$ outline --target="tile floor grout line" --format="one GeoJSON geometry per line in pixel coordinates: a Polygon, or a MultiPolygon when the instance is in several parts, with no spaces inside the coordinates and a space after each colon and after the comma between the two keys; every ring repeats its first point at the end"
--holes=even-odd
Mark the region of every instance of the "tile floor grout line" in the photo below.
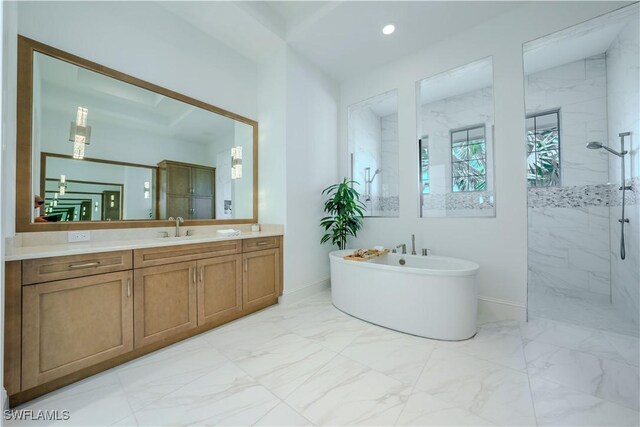
{"type": "Polygon", "coordinates": [[[420,379],[428,363],[431,358],[433,353],[438,347],[434,348],[436,349],[432,349],[428,356],[426,361],[425,361],[421,370],[413,384],[411,391],[408,396],[401,410],[392,425],[396,426],[402,415],[404,411],[409,400],[414,393],[416,388],[416,386],[420,379]]]}

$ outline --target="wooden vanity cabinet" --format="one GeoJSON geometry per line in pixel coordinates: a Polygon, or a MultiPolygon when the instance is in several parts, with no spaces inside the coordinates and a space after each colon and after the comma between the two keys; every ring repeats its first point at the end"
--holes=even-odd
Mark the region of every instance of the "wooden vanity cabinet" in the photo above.
{"type": "Polygon", "coordinates": [[[133,350],[133,293],[131,288],[133,276],[131,271],[124,271],[24,286],[22,290],[22,389],[28,389],[133,350]]]}
{"type": "Polygon", "coordinates": [[[178,263],[135,269],[135,307],[134,311],[135,321],[135,348],[140,348],[150,344],[179,334],[197,326],[196,305],[196,262],[183,262],[178,263]]]}
{"type": "Polygon", "coordinates": [[[243,283],[242,279],[243,275],[242,267],[243,255],[237,254],[201,260],[197,261],[199,278],[198,289],[198,325],[213,323],[219,324],[236,317],[243,309],[243,283]]]}
{"type": "Polygon", "coordinates": [[[243,258],[243,300],[244,308],[249,310],[262,305],[278,297],[280,280],[280,253],[278,249],[270,249],[266,250],[244,253],[243,258]]]}
{"type": "Polygon", "coordinates": [[[274,304],[282,293],[282,237],[276,236],[178,245],[7,262],[5,293],[5,384],[12,406],[27,401],[63,386],[274,304]]]}

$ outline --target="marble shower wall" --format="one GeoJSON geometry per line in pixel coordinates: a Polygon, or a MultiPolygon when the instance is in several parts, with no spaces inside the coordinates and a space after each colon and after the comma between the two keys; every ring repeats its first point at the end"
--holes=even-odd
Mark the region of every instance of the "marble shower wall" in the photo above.
{"type": "MultiPolygon", "coordinates": [[[[630,221],[625,227],[626,259],[621,261],[619,248],[621,229],[618,220],[621,216],[620,201],[620,191],[615,191],[616,201],[610,208],[611,244],[611,275],[613,299],[614,306],[637,327],[639,323],[640,301],[640,141],[640,111],[638,98],[640,74],[638,9],[636,4],[635,12],[631,14],[629,21],[612,43],[607,52],[607,85],[609,132],[608,139],[609,145],[615,149],[619,149],[619,132],[631,132],[631,136],[625,139],[625,148],[630,153],[625,157],[626,165],[627,185],[631,185],[634,189],[627,193],[627,205],[625,217],[630,221]]],[[[609,180],[618,186],[620,182],[620,159],[614,156],[609,156],[609,180]]]]}
{"type": "Polygon", "coordinates": [[[361,199],[366,207],[366,216],[399,216],[399,189],[398,124],[397,111],[390,114],[383,115],[382,111],[388,112],[394,109],[389,107],[395,96],[397,100],[397,95],[385,94],[349,108],[349,138],[350,150],[354,155],[353,178],[358,184],[353,186],[361,193],[361,199]],[[380,170],[373,180],[370,187],[370,194],[366,194],[365,168],[370,168],[370,177],[374,177],[375,171],[380,170]]]}
{"type": "Polygon", "coordinates": [[[380,154],[381,162],[381,171],[377,178],[380,190],[374,204],[374,210],[382,212],[382,216],[399,216],[399,154],[398,131],[398,119],[397,112],[380,118],[381,126],[381,150],[380,154]]]}
{"type": "Polygon", "coordinates": [[[495,198],[493,180],[493,130],[494,118],[493,87],[486,87],[478,90],[422,105],[420,110],[422,137],[428,137],[430,172],[430,194],[423,196],[422,217],[465,216],[495,216],[495,198]],[[484,123],[487,154],[487,192],[468,192],[452,193],[451,148],[450,131],[484,123]]]}
{"type": "Polygon", "coordinates": [[[561,187],[530,188],[528,202],[529,225],[528,230],[528,283],[534,292],[550,288],[582,298],[609,303],[610,299],[610,238],[609,209],[615,190],[609,185],[608,154],[603,150],[588,150],[584,147],[588,141],[607,141],[607,92],[606,61],[604,55],[600,55],[545,70],[526,76],[525,83],[526,112],[530,114],[560,109],[561,187]]]}

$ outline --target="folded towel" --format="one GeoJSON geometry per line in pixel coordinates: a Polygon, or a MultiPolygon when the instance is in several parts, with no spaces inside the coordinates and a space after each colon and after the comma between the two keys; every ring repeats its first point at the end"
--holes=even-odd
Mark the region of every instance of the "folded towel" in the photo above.
{"type": "Polygon", "coordinates": [[[242,233],[241,232],[240,230],[230,229],[224,229],[220,230],[217,230],[217,233],[221,234],[224,236],[238,236],[242,233]]]}

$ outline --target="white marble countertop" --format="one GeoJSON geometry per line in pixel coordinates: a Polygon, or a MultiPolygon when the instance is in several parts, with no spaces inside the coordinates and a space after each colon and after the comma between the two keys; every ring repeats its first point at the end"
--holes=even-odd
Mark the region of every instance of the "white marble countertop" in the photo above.
{"type": "Polygon", "coordinates": [[[227,237],[213,232],[209,234],[196,235],[192,236],[147,238],[124,240],[102,241],[44,245],[40,246],[6,246],[5,251],[5,261],[12,261],[61,256],[94,253],[155,247],[192,244],[199,243],[256,238],[278,236],[282,236],[283,232],[273,231],[262,231],[258,232],[242,231],[240,235],[227,237]]]}

